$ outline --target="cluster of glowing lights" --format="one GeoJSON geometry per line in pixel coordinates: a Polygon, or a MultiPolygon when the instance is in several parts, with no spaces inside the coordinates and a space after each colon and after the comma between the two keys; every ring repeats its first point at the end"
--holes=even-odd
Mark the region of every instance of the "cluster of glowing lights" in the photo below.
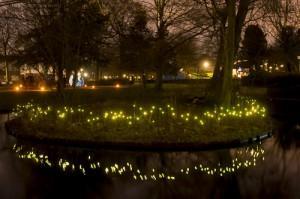
{"type": "Polygon", "coordinates": [[[78,172],[83,175],[87,175],[92,172],[98,171],[111,176],[128,176],[135,180],[145,181],[150,180],[156,181],[157,180],[168,180],[173,181],[177,178],[189,175],[194,175],[198,173],[213,176],[223,177],[234,173],[241,169],[245,169],[256,166],[258,161],[264,161],[264,151],[260,146],[252,147],[248,147],[244,149],[239,149],[232,155],[233,157],[231,162],[219,163],[213,166],[206,165],[209,163],[197,164],[191,163],[193,166],[181,168],[173,168],[169,169],[164,167],[160,168],[152,168],[142,169],[137,168],[134,164],[129,162],[119,163],[112,163],[108,165],[94,158],[93,154],[88,154],[85,159],[85,160],[80,163],[73,162],[64,158],[51,158],[47,155],[39,152],[35,149],[27,150],[21,145],[14,145],[13,150],[20,159],[28,159],[41,166],[51,168],[58,168],[65,172],[72,172],[70,173],[78,172]]]}
{"type": "MultiPolygon", "coordinates": [[[[21,84],[16,86],[15,85],[14,90],[17,92],[22,91],[24,88],[25,87],[21,84]]],[[[42,92],[47,90],[46,89],[44,86],[43,86],[41,86],[37,89],[42,92]]]]}
{"type": "Polygon", "coordinates": [[[131,127],[138,124],[157,125],[158,122],[163,123],[167,121],[173,123],[185,125],[190,125],[194,128],[205,126],[207,124],[216,123],[220,123],[223,121],[241,118],[248,118],[253,117],[258,118],[262,118],[266,117],[266,109],[254,100],[247,100],[242,104],[237,104],[236,106],[229,108],[220,107],[216,108],[212,111],[207,111],[200,114],[195,114],[190,112],[182,113],[177,112],[174,107],[170,105],[162,106],[155,106],[155,105],[147,107],[138,106],[134,104],[129,111],[126,112],[121,110],[115,111],[116,110],[106,111],[102,113],[96,113],[80,107],[72,107],[54,108],[50,106],[46,107],[43,107],[29,103],[25,105],[18,105],[14,112],[16,116],[27,116],[32,121],[38,121],[38,119],[46,119],[51,116],[58,120],[63,120],[65,123],[67,119],[71,119],[74,123],[73,117],[85,125],[94,126],[98,124],[110,124],[114,125],[119,124],[123,127],[131,127]]]}
{"type": "Polygon", "coordinates": [[[238,150],[237,153],[237,157],[233,159],[232,158],[231,164],[221,166],[221,162],[220,164],[219,162],[217,166],[207,166],[200,164],[190,168],[182,169],[181,168],[181,173],[188,174],[193,171],[195,172],[199,171],[207,174],[208,175],[216,175],[222,177],[226,175],[234,173],[241,169],[246,168],[253,167],[257,165],[257,161],[259,160],[264,161],[264,156],[263,158],[264,153],[265,153],[263,149],[258,146],[255,147],[251,148],[249,148],[249,147],[244,150],[238,150]]]}

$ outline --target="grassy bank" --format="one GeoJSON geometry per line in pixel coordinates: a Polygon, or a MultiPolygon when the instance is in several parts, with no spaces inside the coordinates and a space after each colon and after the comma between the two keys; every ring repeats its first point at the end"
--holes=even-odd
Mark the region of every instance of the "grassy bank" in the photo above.
{"type": "Polygon", "coordinates": [[[132,144],[141,143],[157,145],[162,144],[178,144],[183,143],[198,144],[221,143],[247,139],[258,136],[270,130],[269,120],[266,116],[266,110],[255,101],[251,100],[246,100],[233,107],[226,109],[221,107],[209,110],[190,109],[187,113],[187,108],[183,106],[174,107],[168,104],[159,106],[155,105],[149,106],[141,106],[137,104],[127,104],[127,108],[122,105],[112,107],[95,105],[86,107],[82,106],[78,107],[64,107],[38,106],[30,104],[18,107],[16,111],[16,116],[21,118],[12,122],[10,127],[16,129],[13,131],[22,136],[35,137],[41,140],[46,139],[90,142],[103,144],[104,143],[130,143],[132,144]]]}

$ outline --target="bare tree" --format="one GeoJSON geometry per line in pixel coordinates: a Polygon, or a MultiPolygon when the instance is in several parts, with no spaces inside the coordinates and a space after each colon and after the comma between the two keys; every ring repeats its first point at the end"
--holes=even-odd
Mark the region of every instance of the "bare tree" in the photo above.
{"type": "Polygon", "coordinates": [[[63,89],[65,84],[63,76],[63,70],[66,69],[68,71],[72,70],[76,71],[84,64],[89,64],[101,61],[100,49],[103,43],[103,37],[106,30],[106,16],[99,12],[98,5],[91,1],[78,0],[74,1],[66,0],[55,0],[51,1],[43,0],[32,0],[27,4],[23,4],[24,14],[24,20],[28,28],[19,36],[19,42],[23,49],[21,54],[25,61],[34,64],[42,64],[45,66],[51,66],[54,68],[58,78],[57,84],[57,88],[60,93],[63,89]]]}
{"type": "Polygon", "coordinates": [[[0,21],[0,52],[2,59],[3,64],[4,62],[5,74],[5,80],[7,83],[10,81],[9,68],[9,64],[10,58],[16,51],[15,46],[15,42],[16,40],[19,27],[20,27],[18,21],[14,16],[15,13],[18,12],[18,8],[17,8],[12,5],[9,5],[4,7],[0,8],[0,16],[1,14],[0,21]]]}
{"type": "Polygon", "coordinates": [[[200,4],[195,4],[194,0],[185,0],[181,1],[175,0],[151,0],[149,1],[142,1],[142,3],[145,7],[149,16],[149,26],[152,30],[154,34],[153,61],[154,68],[156,72],[156,87],[158,90],[162,89],[162,80],[164,72],[166,71],[168,66],[170,66],[168,58],[175,50],[186,42],[204,33],[207,28],[206,21],[198,18],[198,22],[193,19],[195,13],[201,13],[201,8],[199,10],[200,4]]]}
{"type": "Polygon", "coordinates": [[[228,0],[224,1],[220,0],[199,0],[198,2],[205,4],[206,11],[211,20],[212,32],[217,33],[218,39],[217,39],[219,46],[217,57],[216,66],[214,72],[212,92],[210,92],[211,96],[220,104],[227,106],[231,103],[232,92],[233,90],[232,71],[234,63],[240,44],[242,33],[245,26],[248,21],[250,22],[253,19],[249,19],[249,15],[254,13],[256,3],[261,2],[258,0],[228,0]]]}
{"type": "Polygon", "coordinates": [[[274,42],[272,51],[277,53],[277,59],[280,58],[280,62],[284,64],[287,72],[295,72],[299,71],[297,56],[299,55],[299,45],[300,15],[300,0],[267,0],[265,3],[264,11],[269,13],[268,14],[264,25],[267,26],[268,32],[270,36],[272,36],[274,42]]]}
{"type": "Polygon", "coordinates": [[[265,12],[268,13],[265,22],[265,26],[266,24],[271,31],[268,32],[274,37],[277,37],[278,33],[279,33],[283,30],[282,29],[288,26],[295,26],[296,28],[300,28],[300,1],[298,0],[266,0],[264,6],[265,12]]]}

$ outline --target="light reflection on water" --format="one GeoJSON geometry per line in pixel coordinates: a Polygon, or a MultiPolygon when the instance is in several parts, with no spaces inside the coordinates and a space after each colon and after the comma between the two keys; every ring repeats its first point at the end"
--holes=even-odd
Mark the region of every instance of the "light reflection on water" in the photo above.
{"type": "Polygon", "coordinates": [[[18,142],[12,151],[14,141],[10,140],[11,146],[0,150],[0,198],[76,198],[300,198],[299,185],[300,168],[299,131],[291,125],[283,125],[275,137],[267,140],[261,144],[234,149],[211,151],[189,152],[135,152],[80,149],[76,148],[72,149],[60,146],[46,146],[18,142]]]}
{"type": "Polygon", "coordinates": [[[50,168],[54,167],[59,168],[64,172],[73,173],[78,172],[85,176],[96,171],[104,173],[108,175],[117,175],[131,177],[135,180],[158,180],[162,179],[169,180],[175,180],[178,175],[191,175],[198,173],[221,176],[231,174],[245,168],[256,166],[257,161],[264,161],[264,151],[259,145],[237,149],[233,149],[224,151],[200,152],[165,152],[155,153],[145,152],[107,151],[86,151],[78,149],[68,153],[64,153],[67,149],[57,147],[51,150],[51,155],[48,153],[49,149],[31,145],[14,145],[13,149],[19,158],[24,159],[28,159],[41,166],[50,168]],[[140,160],[143,160],[143,164],[139,164],[140,160]]]}

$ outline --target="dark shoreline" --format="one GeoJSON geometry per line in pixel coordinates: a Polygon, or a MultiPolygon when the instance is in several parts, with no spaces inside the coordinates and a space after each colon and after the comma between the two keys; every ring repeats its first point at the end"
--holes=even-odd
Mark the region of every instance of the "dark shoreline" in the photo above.
{"type": "Polygon", "coordinates": [[[271,132],[262,133],[261,135],[250,138],[243,140],[236,139],[231,141],[223,142],[200,143],[192,142],[187,143],[187,142],[178,143],[170,142],[132,142],[126,141],[127,142],[113,141],[103,141],[81,140],[70,140],[60,138],[38,137],[26,134],[20,134],[20,126],[15,124],[18,120],[14,119],[5,123],[5,127],[6,131],[9,135],[13,136],[22,141],[29,141],[34,143],[54,145],[59,145],[64,146],[86,148],[101,149],[116,150],[139,151],[191,151],[214,150],[228,148],[235,148],[260,142],[272,136],[271,132]]]}

